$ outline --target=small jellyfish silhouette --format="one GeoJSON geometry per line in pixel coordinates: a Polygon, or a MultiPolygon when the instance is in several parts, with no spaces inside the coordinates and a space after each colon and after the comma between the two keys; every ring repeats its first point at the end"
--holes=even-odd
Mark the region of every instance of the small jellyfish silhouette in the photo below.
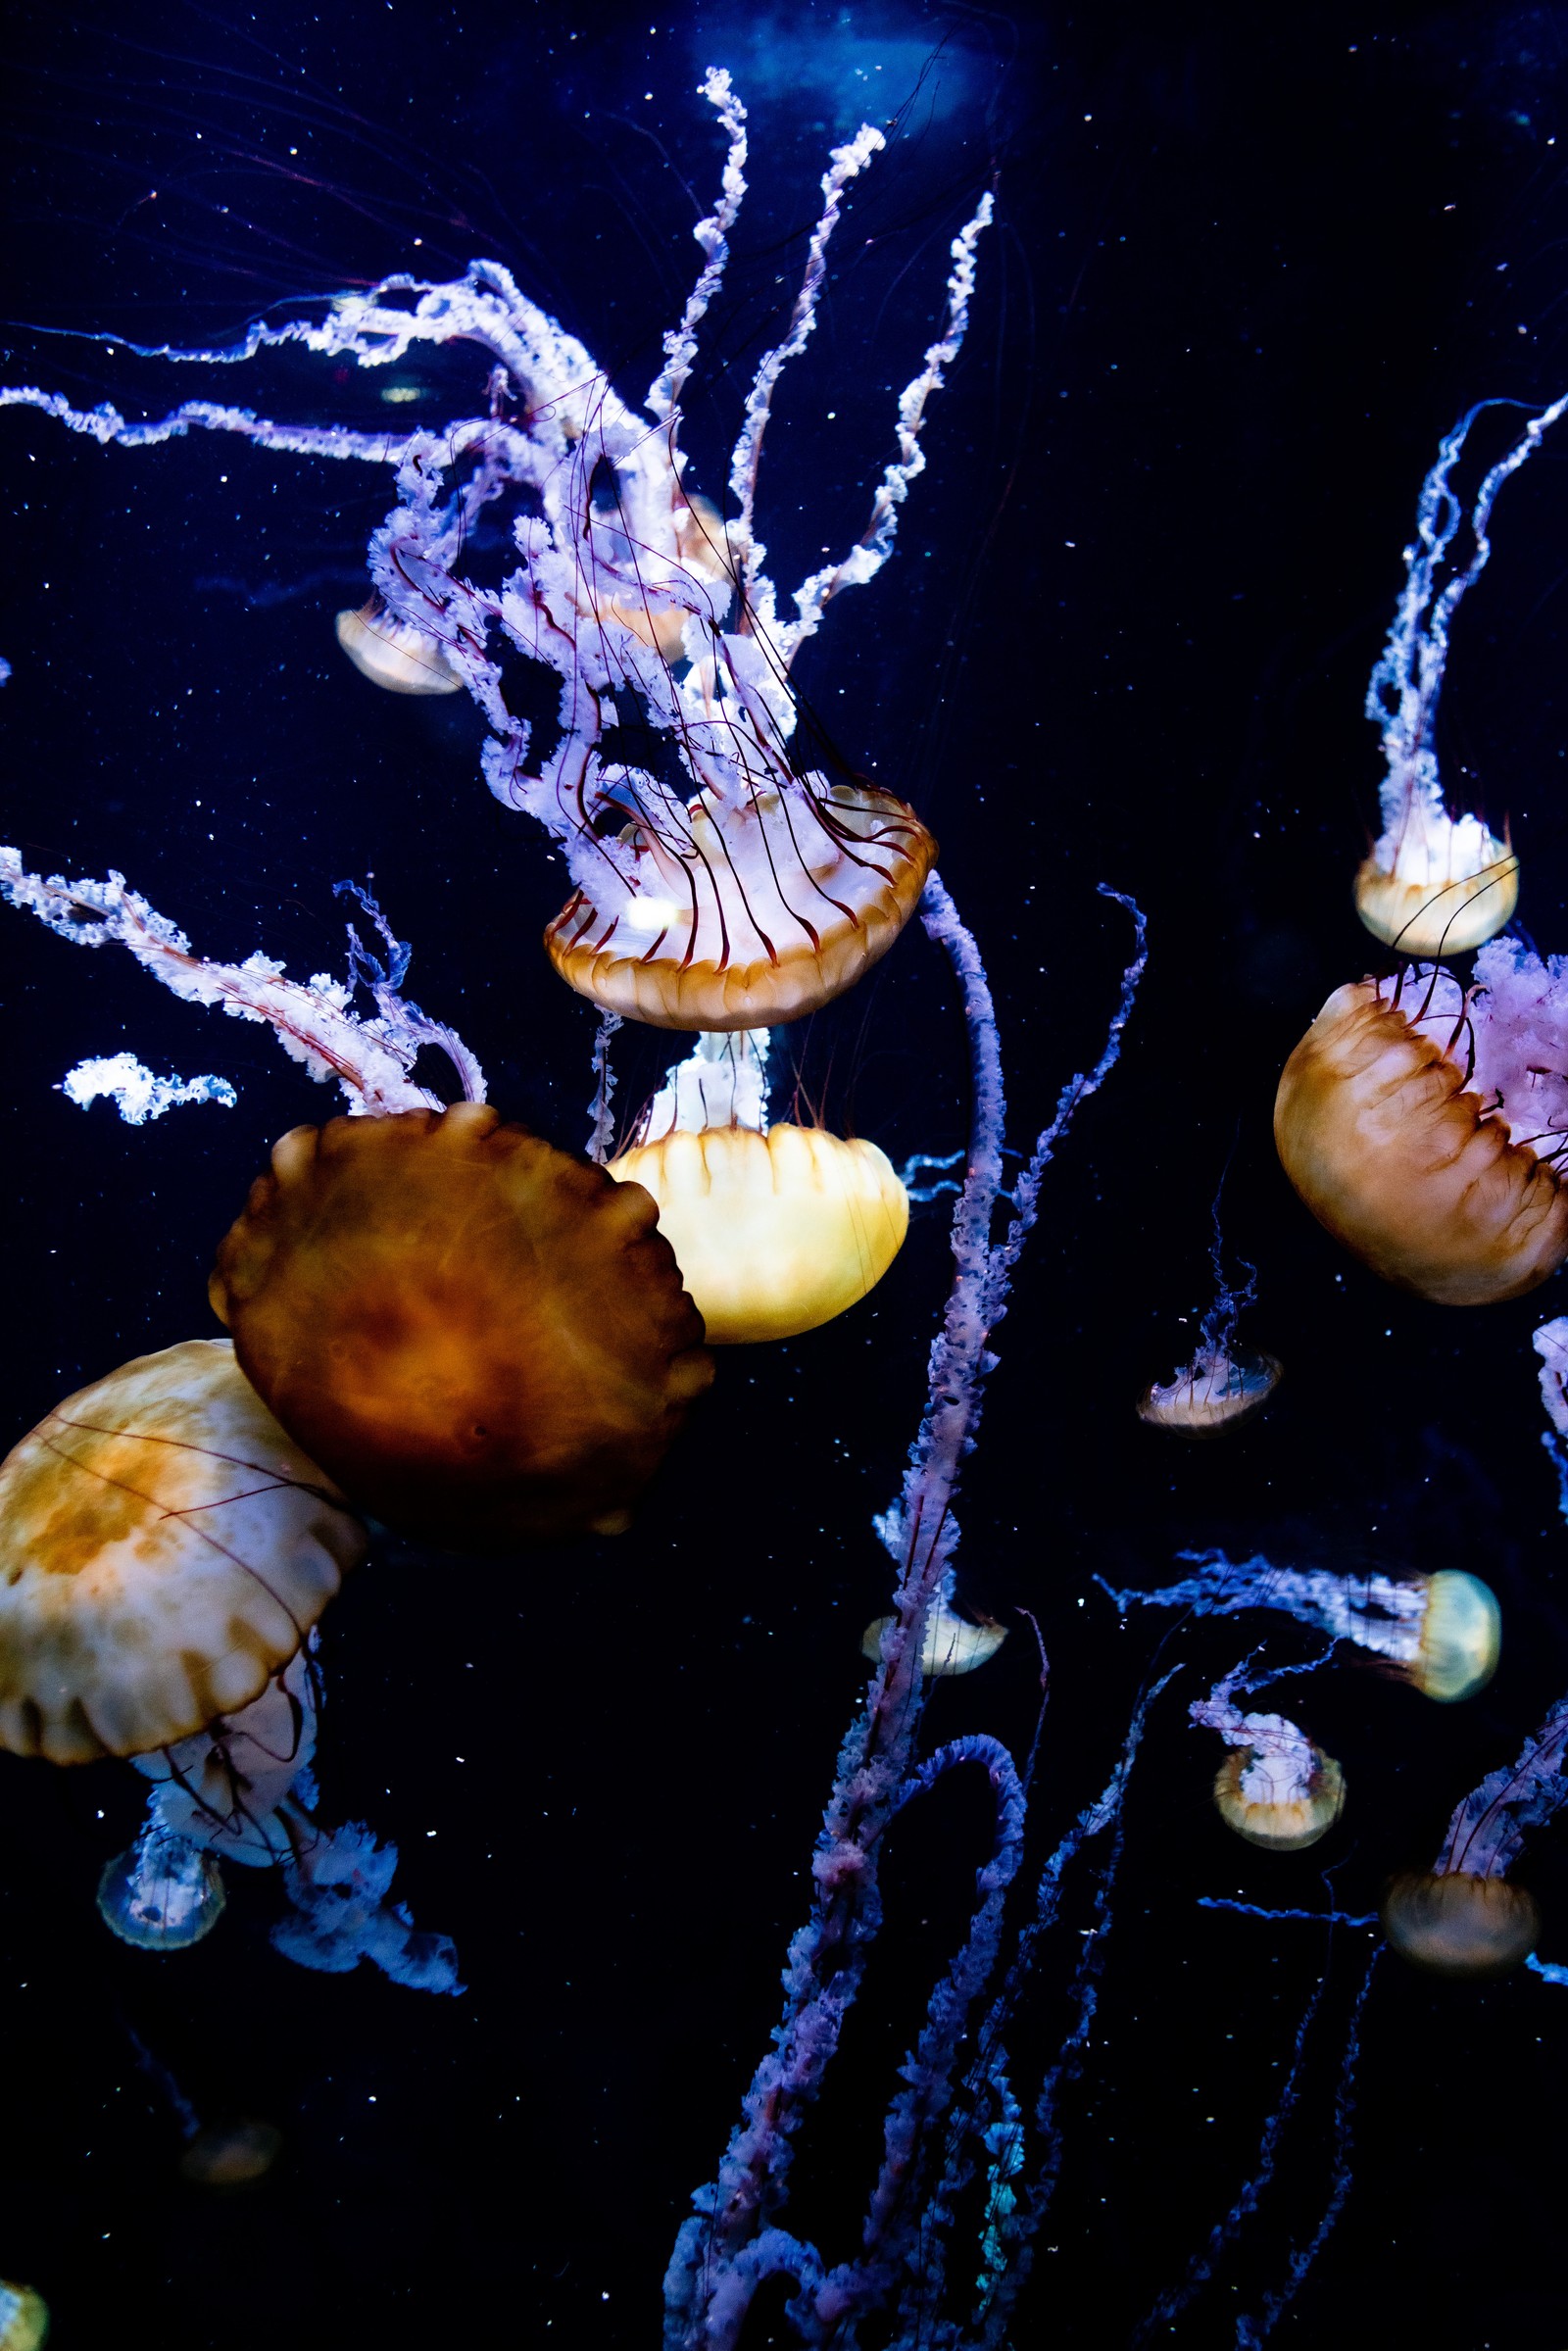
{"type": "Polygon", "coordinates": [[[1233,1749],[1214,1780],[1214,1801],[1224,1823],[1247,1840],[1268,1850],[1299,1851],[1319,1840],[1337,1821],[1345,1805],[1345,1787],[1342,1769],[1294,1723],[1275,1713],[1243,1713],[1231,1702],[1228,1685],[1221,1685],[1209,1699],[1195,1702],[1189,1710],[1194,1724],[1217,1731],[1233,1749]]]}
{"type": "Polygon", "coordinates": [[[30,2286],[0,2278],[0,2351],[40,2351],[50,2334],[50,2316],[43,2298],[30,2286]]]}
{"type": "Polygon", "coordinates": [[[263,2121],[243,2118],[200,2127],[184,2150],[178,2164],[179,2176],[191,2185],[220,2190],[248,2186],[265,2177],[273,2167],[283,2147],[283,2134],[276,2127],[263,2121]]]}
{"type": "Polygon", "coordinates": [[[713,1346],[783,1340],[818,1327],[852,1307],[879,1282],[903,1244],[908,1221],[908,1194],[888,1159],[876,1145],[788,1123],[767,1124],[760,1071],[767,1042],[765,1030],[753,1036],[718,1033],[702,1037],[689,1060],[674,1067],[653,1104],[644,1138],[607,1163],[609,1175],[643,1185],[659,1204],[659,1221],[713,1346]]]}
{"type": "Polygon", "coordinates": [[[1513,943],[1494,940],[1477,955],[1477,988],[1465,992],[1442,970],[1418,970],[1392,984],[1369,979],[1336,990],[1285,1065],[1275,1104],[1275,1136],[1281,1162],[1301,1199],[1334,1237],[1383,1278],[1440,1303],[1470,1306],[1507,1299],[1538,1286],[1568,1256],[1568,1197],[1553,1162],[1568,1131],[1568,1082],[1553,1078],[1568,1014],[1568,971],[1553,957],[1550,971],[1513,943]]]}
{"type": "Polygon", "coordinates": [[[405,695],[443,696],[462,690],[464,680],[449,664],[438,639],[394,615],[373,596],[362,610],[339,612],[334,622],[339,645],[361,674],[387,691],[405,695]]]}
{"type": "Polygon", "coordinates": [[[219,1253],[209,1295],[232,1332],[240,1364],[282,1422],[359,1503],[403,1532],[453,1547],[483,1550],[586,1532],[618,1533],[713,1366],[651,1198],[639,1185],[616,1183],[475,1102],[296,1129],[282,1138],[219,1253]]]}
{"type": "Polygon", "coordinates": [[[0,1530],[8,1570],[0,1585],[0,1747],[65,1764],[160,1749],[251,1703],[289,1658],[367,1547],[364,1531],[332,1485],[287,1435],[241,1373],[228,1341],[191,1341],[134,1361],[63,1401],[0,1463],[0,1530]]]}
{"type": "Polygon", "coordinates": [[[1458,1871],[1400,1873],[1390,1884],[1380,1912],[1391,1948],[1426,1972],[1452,1977],[1475,1978],[1505,1974],[1520,1965],[1537,1944],[1541,1929],[1540,1911],[1530,1892],[1498,1876],[1458,1871]]]}
{"type": "MultiPolygon", "coordinates": [[[[991,1620],[972,1621],[957,1614],[945,1594],[939,1592],[926,1617],[919,1668],[924,1678],[963,1675],[981,1667],[997,1654],[1007,1636],[1007,1628],[991,1620]]],[[[861,1637],[861,1654],[875,1664],[881,1660],[883,1635],[897,1620],[891,1615],[872,1620],[861,1637]]]]}

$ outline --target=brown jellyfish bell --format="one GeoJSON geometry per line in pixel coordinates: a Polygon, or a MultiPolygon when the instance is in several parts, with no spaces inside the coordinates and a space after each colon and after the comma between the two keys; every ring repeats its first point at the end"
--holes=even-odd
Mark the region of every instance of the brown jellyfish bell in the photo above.
{"type": "MultiPolygon", "coordinates": [[[[1473,1087],[1459,1053],[1508,1045],[1485,1035],[1487,1010],[1445,973],[1419,971],[1395,984],[1369,979],[1340,988],[1329,999],[1284,1067],[1275,1103],[1275,1139],[1284,1170],[1307,1206],[1336,1239],[1384,1278],[1441,1304],[1477,1305],[1511,1298],[1544,1281],[1568,1255],[1568,1198],[1554,1169],[1531,1145],[1544,1139],[1538,1123],[1517,1141],[1497,1100],[1473,1087]]],[[[1495,968],[1505,980],[1521,960],[1503,955],[1495,968]]],[[[1477,973],[1505,944],[1483,950],[1477,973]]]]}
{"type": "Polygon", "coordinates": [[[487,1550],[587,1532],[618,1533],[713,1366],[650,1195],[558,1150],[483,1105],[465,1102],[445,1110],[337,1120],[285,1134],[219,1252],[209,1292],[246,1373],[281,1420],[362,1505],[405,1533],[454,1548],[487,1550]]]}
{"type": "Polygon", "coordinates": [[[262,2121],[244,2119],[199,2127],[182,2153],[178,2165],[180,2177],[191,2185],[220,2190],[233,2189],[254,2183],[270,2172],[283,2146],[283,2135],[275,2126],[262,2121]]]}
{"type": "Polygon", "coordinates": [[[373,596],[361,610],[340,612],[335,618],[335,631],[340,647],[361,674],[387,691],[404,695],[441,696],[460,691],[464,680],[450,662],[438,639],[398,616],[373,596]]]}
{"type": "Polygon", "coordinates": [[[1396,835],[1385,835],[1357,869],[1353,889],[1356,913],[1371,935],[1408,956],[1425,958],[1469,953],[1501,931],[1513,915],[1518,900],[1519,862],[1506,837],[1499,840],[1473,814],[1454,819],[1412,795],[1396,835]]]}
{"type": "Polygon", "coordinates": [[[884,1153],[873,1144],[789,1123],[764,1124],[767,1031],[704,1035],[688,1060],[672,1068],[651,1108],[644,1139],[607,1163],[611,1177],[643,1185],[659,1204],[659,1221],[713,1346],[783,1340],[818,1327],[852,1307],[879,1282],[903,1245],[908,1222],[908,1194],[884,1153]]]}
{"type": "Polygon", "coordinates": [[[1398,1874],[1389,1886],[1382,1907],[1382,1922],[1390,1946],[1407,1961],[1428,1972],[1458,1979],[1503,1975],[1520,1965],[1536,1946],[1542,1922],[1533,1895],[1499,1876],[1458,1872],[1411,1872],[1398,1874]]]}
{"type": "Polygon", "coordinates": [[[0,1463],[0,1746],[64,1764],[155,1751],[249,1705],[294,1653],[366,1547],[365,1532],[335,1488],[281,1428],[240,1371],[228,1341],[192,1341],[132,1361],[60,1404],[0,1463]]]}
{"type": "Polygon", "coordinates": [[[635,865],[632,876],[608,859],[591,886],[580,886],[544,935],[548,953],[562,978],[603,1008],[657,1027],[723,1032],[787,1023],[819,1008],[855,984],[891,947],[917,905],[936,857],[936,842],[910,808],[871,783],[834,784],[765,771],[728,802],[705,787],[682,805],[632,788],[632,814],[620,837],[635,865]]]}
{"type": "Polygon", "coordinates": [[[1173,1435],[1198,1440],[1213,1438],[1238,1427],[1260,1411],[1283,1376],[1283,1365],[1270,1353],[1234,1348],[1215,1351],[1202,1350],[1167,1386],[1152,1382],[1140,1398],[1137,1407],[1141,1419],[1173,1435]]]}
{"type": "Polygon", "coordinates": [[[50,2314],[42,2296],[32,2287],[0,2278],[0,2351],[40,2351],[50,2334],[50,2314]]]}

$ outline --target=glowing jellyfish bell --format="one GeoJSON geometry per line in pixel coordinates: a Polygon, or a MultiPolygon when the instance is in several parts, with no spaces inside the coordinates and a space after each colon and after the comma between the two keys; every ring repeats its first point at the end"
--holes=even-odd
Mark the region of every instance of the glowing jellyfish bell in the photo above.
{"type": "Polygon", "coordinates": [[[884,1153],[873,1144],[785,1122],[768,1124],[765,1103],[766,1032],[704,1035],[689,1059],[672,1067],[651,1106],[642,1139],[607,1164],[611,1177],[643,1186],[658,1203],[660,1229],[669,1243],[711,1345],[783,1340],[820,1326],[859,1300],[880,1281],[906,1238],[908,1215],[907,1192],[884,1153]]]}
{"type": "Polygon", "coordinates": [[[1319,1840],[1337,1821],[1346,1802],[1342,1768],[1295,1724],[1275,1713],[1242,1713],[1231,1700],[1228,1686],[1222,1684],[1208,1700],[1195,1702],[1189,1711],[1194,1724],[1217,1731],[1232,1749],[1214,1781],[1214,1802],[1225,1824],[1248,1841],[1269,1850],[1285,1852],[1304,1849],[1319,1840]]]}
{"type": "Polygon", "coordinates": [[[1403,1667],[1404,1676],[1425,1695],[1445,1704],[1463,1700],[1485,1686],[1494,1673],[1500,1649],[1501,1620],[1497,1599],[1487,1585],[1466,1571],[1439,1570],[1428,1581],[1426,1607],[1419,1621],[1419,1642],[1415,1655],[1403,1667]]]}
{"type": "Polygon", "coordinates": [[[1396,831],[1385,832],[1356,872],[1353,901],[1363,925],[1380,941],[1410,956],[1428,957],[1468,953],[1492,938],[1513,917],[1518,896],[1519,861],[1506,839],[1497,840],[1474,814],[1456,818],[1412,800],[1396,831]]]}
{"type": "Polygon", "coordinates": [[[1235,1348],[1229,1351],[1201,1351],[1166,1385],[1152,1382],[1137,1406],[1141,1419],[1173,1435],[1201,1440],[1224,1434],[1256,1415],[1277,1387],[1283,1368],[1277,1358],[1265,1352],[1235,1348]]]}
{"type": "Polygon", "coordinates": [[[1275,1105],[1275,1138],[1284,1169],[1307,1206],[1338,1240],[1384,1278],[1442,1304],[1482,1305],[1521,1295],[1547,1278],[1568,1254],[1568,1196],[1557,1173],[1557,1156],[1568,1140],[1568,1077],[1561,1072],[1568,1030],[1568,967],[1559,956],[1545,964],[1518,944],[1497,939],[1477,955],[1475,986],[1467,991],[1443,969],[1418,968],[1395,984],[1369,979],[1336,990],[1285,1065],[1275,1105]]]}
{"type": "Polygon", "coordinates": [[[1430,1973],[1465,1979],[1500,1975],[1517,1968],[1535,1947],[1542,1928],[1539,1909],[1530,1891],[1494,1875],[1452,1871],[1401,1873],[1391,1882],[1382,1905],[1382,1922],[1390,1944],[1401,1957],[1430,1973]]]}
{"type": "MultiPolygon", "coordinates": [[[[960,1616],[940,1591],[926,1617],[919,1669],[923,1678],[965,1675],[989,1662],[999,1652],[1007,1636],[1007,1629],[990,1618],[973,1621],[960,1616]]],[[[881,1616],[867,1626],[860,1641],[861,1654],[874,1664],[881,1661],[884,1635],[899,1621],[894,1616],[881,1616]]]]}
{"type": "Polygon", "coordinates": [[[242,1374],[227,1341],[191,1341],[131,1362],[62,1402],[0,1464],[0,1746],[65,1764],[164,1748],[256,1699],[291,1656],[367,1545],[364,1531],[327,1478],[281,1428],[242,1374]]]}
{"type": "Polygon", "coordinates": [[[239,1363],[273,1411],[355,1500],[405,1532],[455,1548],[487,1549],[586,1532],[617,1533],[713,1367],[649,1194],[559,1151],[477,1102],[446,1109],[338,1120],[285,1134],[219,1252],[210,1297],[233,1335],[239,1363]]]}
{"type": "Polygon", "coordinates": [[[334,620],[338,644],[361,674],[389,692],[415,696],[445,696],[462,690],[464,680],[449,662],[438,639],[387,610],[374,596],[361,610],[340,612],[334,620]]]}

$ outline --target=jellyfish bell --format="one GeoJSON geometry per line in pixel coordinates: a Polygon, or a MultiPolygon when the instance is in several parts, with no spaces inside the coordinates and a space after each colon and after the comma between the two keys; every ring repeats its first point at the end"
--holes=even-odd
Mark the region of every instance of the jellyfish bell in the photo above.
{"type": "MultiPolygon", "coordinates": [[[[1316,1842],[1334,1826],[1345,1806],[1345,1782],[1340,1764],[1313,1743],[1302,1740],[1309,1754],[1303,1770],[1300,1757],[1272,1750],[1268,1744],[1233,1748],[1216,1776],[1213,1790],[1215,1804],[1226,1825],[1251,1844],[1277,1852],[1299,1851],[1316,1842]]],[[[1259,1717],[1259,1723],[1278,1722],[1278,1717],[1259,1717]]]]}
{"type": "Polygon", "coordinates": [[[220,1869],[215,1854],[164,1830],[161,1823],[149,1821],[131,1847],[113,1858],[100,1874],[96,1899],[100,1916],[117,1938],[135,1948],[165,1955],[191,1947],[214,1930],[227,1901],[220,1869]]]}
{"type": "MultiPolygon", "coordinates": [[[[996,1656],[1007,1636],[1007,1628],[988,1618],[972,1621],[960,1616],[940,1592],[927,1614],[921,1649],[920,1672],[923,1678],[964,1675],[978,1669],[996,1656]]],[[[881,1661],[883,1636],[897,1620],[892,1616],[882,1616],[870,1622],[860,1640],[861,1654],[874,1664],[881,1661]]]]}
{"type": "Polygon", "coordinates": [[[1391,1947],[1408,1962],[1428,1972],[1455,1978],[1501,1976],[1520,1965],[1537,1944],[1542,1922],[1533,1895],[1499,1876],[1411,1871],[1395,1877],[1381,1905],[1384,1930],[1391,1947]]]}
{"type": "Polygon", "coordinates": [[[50,2333],[50,2316],[43,2298],[32,2287],[0,2278],[0,2351],[40,2351],[50,2333]]]}
{"type": "Polygon", "coordinates": [[[197,2130],[181,2155],[178,2167],[180,2177],[190,2185],[226,2191],[252,2184],[270,2173],[283,2147],[283,2133],[273,2125],[251,2118],[205,2126],[197,2130]]]}
{"type": "Polygon", "coordinates": [[[64,1400],[0,1463],[0,1747],[64,1764],[164,1748],[254,1699],[294,1652],[366,1546],[364,1531],[330,1482],[281,1427],[240,1371],[230,1343],[195,1340],[135,1360],[64,1400]]]}
{"type": "Polygon", "coordinates": [[[1200,1355],[1167,1385],[1151,1383],[1136,1406],[1143,1420],[1173,1435],[1200,1441],[1221,1435],[1254,1417],[1268,1400],[1284,1372],[1279,1360],[1265,1352],[1233,1348],[1200,1355]]]}
{"type": "Polygon", "coordinates": [[[546,952],[567,985],[608,1010],[657,1027],[716,1032],[782,1024],[811,1013],[853,986],[891,948],[917,904],[936,857],[936,842],[910,808],[876,786],[765,770],[727,801],[707,787],[682,804],[640,776],[630,787],[634,809],[612,860],[608,855],[545,932],[546,952]]]}
{"type": "MultiPolygon", "coordinates": [[[[1275,1103],[1275,1139],[1284,1169],[1306,1205],[1335,1238],[1384,1278],[1439,1303],[1475,1306],[1518,1297],[1547,1278],[1568,1254],[1568,1195],[1551,1167],[1468,1082],[1446,1044],[1458,1046],[1470,1000],[1462,998],[1451,1040],[1435,1036],[1382,983],[1368,978],[1335,991],[1286,1063],[1275,1103]]],[[[1440,1004],[1445,1021],[1459,991],[1450,980],[1440,1004]]]]}
{"type": "Polygon", "coordinates": [[[361,674],[389,692],[414,696],[444,696],[461,690],[464,680],[449,662],[439,640],[384,608],[374,596],[361,610],[339,612],[334,623],[338,644],[361,674]]]}
{"type": "Polygon", "coordinates": [[[1466,1571],[1439,1570],[1429,1579],[1426,1608],[1420,1620],[1419,1648],[1404,1670],[1407,1677],[1424,1694],[1442,1703],[1457,1702],[1475,1693],[1493,1678],[1500,1651],[1501,1620],[1498,1602],[1488,1585],[1466,1571]]]}
{"type": "Polygon", "coordinates": [[[382,1117],[343,1118],[284,1135],[220,1251],[209,1292],[247,1374],[286,1427],[328,1465],[346,1493],[399,1532],[456,1548],[490,1550],[587,1532],[618,1533],[713,1366],[651,1196],[500,1119],[495,1109],[471,1102],[382,1117]]]}
{"type": "Polygon", "coordinates": [[[1473,814],[1454,818],[1417,799],[1404,810],[1398,834],[1386,834],[1356,871],[1353,900],[1362,924],[1381,942],[1414,958],[1469,953],[1501,931],[1514,913],[1518,897],[1519,861],[1506,839],[1499,840],[1473,814]]]}

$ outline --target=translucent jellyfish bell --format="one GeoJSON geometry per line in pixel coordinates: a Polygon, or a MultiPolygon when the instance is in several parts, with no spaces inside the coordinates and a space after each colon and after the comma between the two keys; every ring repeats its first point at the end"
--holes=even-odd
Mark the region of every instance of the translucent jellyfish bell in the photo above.
{"type": "Polygon", "coordinates": [[[1383,1927],[1391,1946],[1407,1961],[1431,1973],[1468,1979],[1505,1974],[1521,1964],[1537,1943],[1542,1921],[1531,1893],[1500,1876],[1456,1872],[1403,1873],[1391,1882],[1382,1908],[1383,1927]]]}
{"type": "Polygon", "coordinates": [[[1440,1570],[1430,1578],[1417,1653],[1405,1668],[1409,1680],[1426,1695],[1441,1702],[1455,1702],[1471,1695],[1493,1678],[1500,1651],[1501,1616],[1495,1596],[1485,1583],[1464,1571],[1440,1570]]]}
{"type": "Polygon", "coordinates": [[[711,1345],[785,1340],[828,1322],[863,1298],[884,1275],[904,1242],[908,1220],[908,1195],[887,1157],[874,1144],[782,1122],[766,1127],[764,1062],[768,1038],[764,1030],[746,1037],[723,1033],[701,1037],[692,1057],[672,1069],[650,1113],[648,1139],[616,1155],[606,1172],[643,1186],[658,1202],[660,1230],[669,1243],[711,1345]]]}
{"type": "Polygon", "coordinates": [[[213,1931],[226,1901],[220,1864],[212,1853],[170,1832],[155,1817],[146,1822],[134,1845],[109,1862],[100,1876],[96,1904],[105,1923],[120,1940],[143,1950],[167,1953],[190,1947],[213,1931]]]}
{"type": "Polygon", "coordinates": [[[1279,1360],[1266,1352],[1238,1349],[1216,1354],[1201,1353],[1167,1385],[1152,1383],[1138,1402],[1138,1412],[1145,1421],[1175,1435],[1201,1440],[1224,1434],[1256,1414],[1272,1394],[1283,1374],[1279,1360]]]}
{"type": "Polygon", "coordinates": [[[1516,1140],[1512,1130],[1512,1102],[1533,1102],[1528,1061],[1540,1010],[1518,1001],[1535,985],[1502,941],[1478,956],[1477,974],[1487,988],[1479,1002],[1444,973],[1413,973],[1392,989],[1373,979],[1339,988],[1325,1004],[1282,1072],[1275,1107],[1275,1138],[1282,1165],[1304,1202],[1336,1239],[1386,1279],[1442,1304],[1472,1305],[1509,1299],[1546,1280],[1568,1254],[1568,1194],[1536,1147],[1553,1125],[1554,1110],[1541,1102],[1542,1084],[1516,1140]]]}
{"type": "Polygon", "coordinates": [[[649,1194],[564,1153],[475,1102],[445,1110],[339,1120],[286,1134],[220,1250],[209,1293],[257,1390],[359,1502],[401,1530],[455,1548],[491,1549],[588,1531],[617,1533],[713,1367],[649,1194]]]}
{"type": "Polygon", "coordinates": [[[1468,954],[1500,931],[1513,916],[1518,898],[1519,862],[1507,842],[1497,840],[1474,814],[1451,819],[1446,811],[1412,804],[1397,834],[1384,836],[1358,869],[1354,881],[1354,906],[1364,926],[1382,942],[1414,958],[1468,954]]]}
{"type": "Polygon", "coordinates": [[[1218,1731],[1232,1749],[1216,1778],[1213,1790],[1216,1806],[1227,1826],[1249,1841],[1271,1851],[1297,1851],[1317,1842],[1337,1821],[1345,1804],[1345,1785],[1341,1767],[1292,1722],[1275,1713],[1242,1713],[1231,1701],[1224,1684],[1209,1700],[1195,1702],[1190,1711],[1195,1724],[1218,1731]]]}
{"type": "Polygon", "coordinates": [[[439,641],[382,607],[374,596],[362,610],[339,612],[334,622],[338,643],[360,673],[387,691],[404,695],[442,696],[462,690],[463,679],[449,662],[439,641]]]}
{"type": "MultiPolygon", "coordinates": [[[[927,1614],[919,1669],[924,1678],[963,1675],[981,1667],[997,1654],[1008,1635],[1005,1627],[990,1620],[975,1622],[959,1616],[940,1592],[927,1614]]],[[[860,1641],[861,1654],[874,1664],[881,1661],[883,1636],[896,1620],[890,1615],[874,1619],[867,1627],[860,1641]]]]}
{"type": "Polygon", "coordinates": [[[290,1657],[367,1545],[364,1531],[329,1482],[281,1428],[239,1369],[227,1341],[193,1341],[136,1360],[65,1400],[0,1464],[0,1746],[63,1764],[159,1749],[248,1704],[290,1657]]]}
{"type": "Polygon", "coordinates": [[[0,2351],[40,2351],[50,2333],[50,2316],[43,2298],[31,2287],[0,2278],[0,2351]]]}

